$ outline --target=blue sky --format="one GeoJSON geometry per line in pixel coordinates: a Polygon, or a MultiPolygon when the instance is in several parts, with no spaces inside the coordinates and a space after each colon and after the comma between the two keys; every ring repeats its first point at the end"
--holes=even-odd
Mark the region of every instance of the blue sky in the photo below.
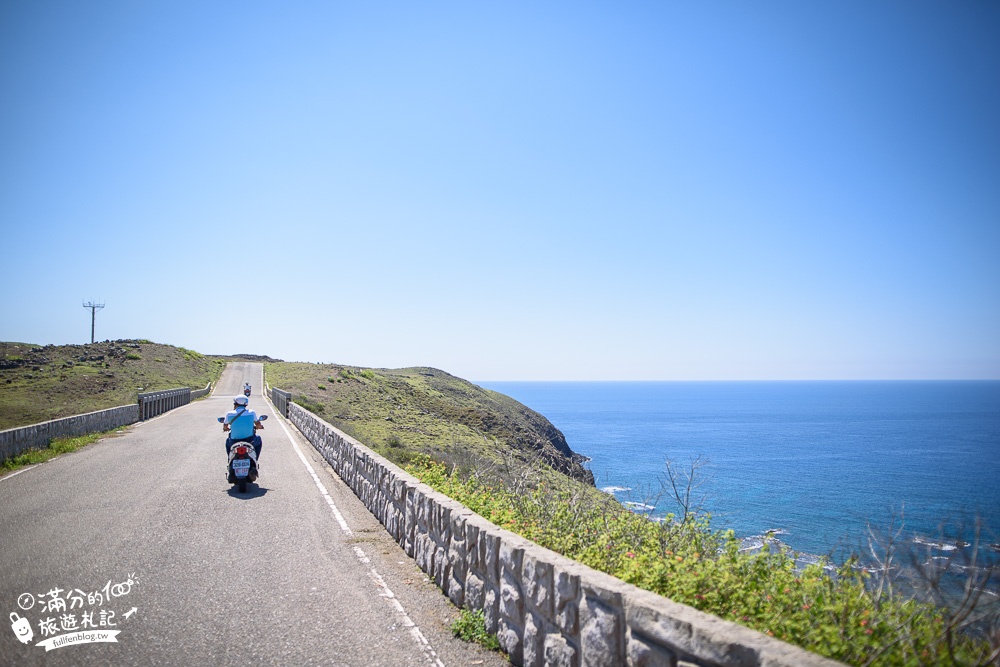
{"type": "Polygon", "coordinates": [[[218,354],[248,352],[301,361],[328,361],[378,367],[434,366],[473,380],[872,379],[1000,378],[1000,39],[1000,4],[993,2],[722,2],[368,3],[32,2],[0,4],[0,221],[4,248],[0,279],[7,289],[0,339],[55,344],[89,342],[90,317],[83,300],[105,300],[97,319],[97,338],[141,337],[218,354]]]}

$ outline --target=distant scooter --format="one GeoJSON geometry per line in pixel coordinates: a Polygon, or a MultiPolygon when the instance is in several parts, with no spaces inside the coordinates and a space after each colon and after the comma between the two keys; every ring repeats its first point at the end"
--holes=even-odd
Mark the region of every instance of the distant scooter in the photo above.
{"type": "Polygon", "coordinates": [[[244,387],[244,391],[243,392],[246,397],[249,398],[251,394],[251,385],[247,382],[244,387]]]}
{"type": "MultiPolygon", "coordinates": [[[[252,443],[244,441],[237,441],[232,443],[229,454],[228,463],[228,483],[238,485],[239,493],[246,493],[247,484],[256,481],[258,474],[257,455],[252,443]]],[[[262,422],[268,419],[268,415],[260,415],[258,420],[262,422]]],[[[218,417],[217,421],[224,424],[226,417],[218,417]]]]}

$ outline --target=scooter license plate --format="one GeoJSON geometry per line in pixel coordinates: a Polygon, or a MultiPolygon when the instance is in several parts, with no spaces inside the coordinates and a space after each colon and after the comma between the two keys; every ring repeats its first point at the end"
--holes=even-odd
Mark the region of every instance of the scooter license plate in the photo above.
{"type": "Polygon", "coordinates": [[[238,477],[246,477],[249,473],[251,462],[249,459],[235,459],[232,463],[234,474],[238,477]]]}

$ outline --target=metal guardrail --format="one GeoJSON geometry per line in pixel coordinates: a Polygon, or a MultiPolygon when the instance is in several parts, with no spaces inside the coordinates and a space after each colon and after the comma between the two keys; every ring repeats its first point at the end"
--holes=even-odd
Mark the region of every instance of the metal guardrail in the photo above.
{"type": "Polygon", "coordinates": [[[275,388],[270,388],[270,399],[276,410],[277,410],[286,418],[288,418],[288,406],[292,401],[292,393],[275,388]]]}
{"type": "Polygon", "coordinates": [[[138,394],[139,416],[140,420],[146,420],[191,402],[191,388],[182,388],[153,392],[142,393],[138,394]]]}

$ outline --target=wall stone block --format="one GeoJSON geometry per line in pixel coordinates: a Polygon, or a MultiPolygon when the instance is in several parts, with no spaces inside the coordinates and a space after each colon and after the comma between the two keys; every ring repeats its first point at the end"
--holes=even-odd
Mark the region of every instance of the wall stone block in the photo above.
{"type": "Polygon", "coordinates": [[[499,533],[491,532],[486,535],[486,541],[481,540],[480,545],[484,548],[480,555],[486,566],[484,572],[488,581],[499,587],[500,557],[500,552],[501,538],[499,533]]]}
{"type": "Polygon", "coordinates": [[[501,647],[510,657],[512,662],[517,665],[522,664],[523,657],[522,648],[522,635],[523,629],[513,624],[505,618],[501,617],[499,621],[499,627],[497,633],[497,637],[501,647]]]}
{"type": "Polygon", "coordinates": [[[624,642],[624,623],[620,612],[595,599],[587,598],[581,608],[582,624],[581,638],[582,660],[583,667],[618,667],[625,663],[624,642]]]}
{"type": "Polygon", "coordinates": [[[634,634],[629,638],[628,647],[628,667],[677,667],[677,656],[663,647],[634,634]]]}
{"type": "Polygon", "coordinates": [[[543,641],[544,641],[543,623],[539,617],[534,614],[529,612],[525,617],[522,645],[523,667],[543,667],[544,663],[543,641]]]}
{"type": "Polygon", "coordinates": [[[555,620],[553,612],[553,601],[554,597],[553,584],[553,564],[543,561],[544,555],[537,557],[531,549],[525,551],[522,564],[524,592],[532,607],[548,619],[555,620]]]}
{"type": "Polygon", "coordinates": [[[475,572],[483,572],[485,566],[479,544],[480,527],[476,521],[476,515],[473,514],[467,517],[465,528],[465,545],[469,570],[475,572]]]}
{"type": "Polygon", "coordinates": [[[564,637],[559,634],[549,634],[545,636],[543,648],[546,667],[579,667],[578,651],[564,637]]]}
{"type": "Polygon", "coordinates": [[[446,549],[442,546],[436,546],[434,550],[434,560],[432,572],[434,581],[439,588],[447,594],[448,589],[448,583],[449,569],[447,553],[446,549]]]}
{"type": "Polygon", "coordinates": [[[464,596],[464,605],[471,610],[479,610],[484,608],[485,598],[485,582],[474,573],[470,573],[466,578],[464,596]]]}
{"type": "Polygon", "coordinates": [[[498,586],[490,585],[487,581],[486,585],[483,609],[486,631],[494,635],[498,632],[500,615],[499,610],[500,591],[498,586]]]}
{"type": "Polygon", "coordinates": [[[523,597],[517,576],[513,573],[505,569],[501,577],[500,596],[500,608],[501,616],[511,620],[519,626],[521,625],[524,613],[523,597]]]}
{"type": "Polygon", "coordinates": [[[500,565],[502,570],[520,577],[524,551],[523,543],[515,537],[515,539],[503,539],[500,546],[500,565]]]}

